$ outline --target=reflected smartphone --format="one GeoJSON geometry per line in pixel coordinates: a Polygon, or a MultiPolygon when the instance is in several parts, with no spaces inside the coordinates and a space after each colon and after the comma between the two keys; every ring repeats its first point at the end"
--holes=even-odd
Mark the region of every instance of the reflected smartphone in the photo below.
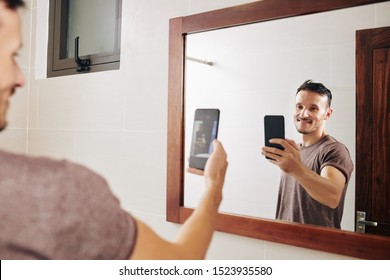
{"type": "Polygon", "coordinates": [[[189,167],[195,168],[200,170],[204,170],[206,162],[209,156],[213,152],[213,147],[212,143],[214,139],[217,139],[220,112],[219,109],[196,109],[193,126],[193,132],[192,136],[190,154],[189,163],[189,167]]]}
{"type": "MultiPolygon", "coordinates": [[[[280,138],[285,139],[285,133],[284,116],[280,115],[266,115],[264,118],[264,128],[265,142],[265,146],[271,147],[275,147],[284,150],[284,147],[278,144],[274,144],[269,142],[270,139],[275,138],[280,138]]],[[[271,158],[267,157],[265,158],[269,159],[271,158]]]]}

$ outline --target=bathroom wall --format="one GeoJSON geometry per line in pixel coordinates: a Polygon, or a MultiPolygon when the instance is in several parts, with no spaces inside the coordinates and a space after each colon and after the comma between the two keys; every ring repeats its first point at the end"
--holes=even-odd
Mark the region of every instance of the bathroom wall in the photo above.
{"type": "MultiPolygon", "coordinates": [[[[23,26],[24,46],[19,59],[26,78],[26,86],[12,98],[9,119],[9,128],[0,136],[0,148],[20,153],[59,158],[64,158],[84,164],[106,177],[114,192],[119,198],[124,208],[145,221],[165,238],[173,239],[181,225],[165,222],[166,176],[167,110],[168,43],[169,18],[177,17],[254,1],[236,0],[220,0],[216,1],[198,0],[123,0],[122,15],[122,42],[120,70],[47,79],[43,77],[45,65],[45,45],[47,0],[27,0],[28,7],[23,13],[23,26]]],[[[343,259],[347,257],[259,240],[216,232],[207,259],[343,259]]],[[[385,3],[367,7],[373,26],[389,25],[390,5],[385,3]]],[[[355,19],[346,17],[345,24],[355,19]]]]}

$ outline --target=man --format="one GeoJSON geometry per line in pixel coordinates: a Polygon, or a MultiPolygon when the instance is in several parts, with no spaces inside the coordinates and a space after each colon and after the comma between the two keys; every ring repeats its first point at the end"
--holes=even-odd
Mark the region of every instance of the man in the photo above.
{"type": "MultiPolygon", "coordinates": [[[[214,151],[207,162],[204,174],[206,189],[198,207],[191,216],[182,226],[174,242],[168,242],[157,235],[154,231],[141,221],[133,217],[121,209],[117,198],[113,195],[104,179],[82,166],[64,161],[57,161],[46,158],[33,158],[0,151],[0,259],[174,259],[204,259],[213,234],[218,210],[222,197],[222,191],[227,165],[227,156],[220,142],[214,141],[214,151]]],[[[0,0],[0,129],[5,129],[7,122],[7,114],[9,99],[14,93],[16,89],[24,84],[23,76],[15,60],[18,51],[21,46],[20,21],[16,8],[24,5],[22,0],[0,0]]]]}
{"type": "Polygon", "coordinates": [[[326,133],[325,126],[333,111],[331,107],[332,93],[322,84],[307,80],[297,89],[294,118],[294,122],[298,132],[302,134],[302,143],[298,146],[293,140],[285,139],[274,139],[270,142],[282,145],[284,150],[267,147],[262,147],[262,154],[270,158],[270,162],[278,166],[283,171],[280,183],[276,215],[277,219],[295,222],[340,228],[346,191],[353,168],[353,164],[348,151],[344,145],[326,133]]]}

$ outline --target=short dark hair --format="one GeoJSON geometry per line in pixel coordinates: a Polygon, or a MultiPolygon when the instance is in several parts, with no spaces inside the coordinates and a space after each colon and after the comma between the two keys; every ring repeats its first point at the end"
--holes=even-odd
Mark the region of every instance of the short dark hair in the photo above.
{"type": "Polygon", "coordinates": [[[25,4],[23,0],[0,0],[1,1],[5,1],[8,8],[13,9],[15,9],[19,7],[23,7],[25,4]]]}
{"type": "Polygon", "coordinates": [[[328,98],[328,105],[330,108],[332,99],[332,94],[330,90],[327,88],[321,83],[313,82],[311,79],[307,80],[298,88],[296,93],[297,93],[302,90],[306,90],[311,91],[317,93],[322,96],[325,96],[325,94],[328,98]]]}

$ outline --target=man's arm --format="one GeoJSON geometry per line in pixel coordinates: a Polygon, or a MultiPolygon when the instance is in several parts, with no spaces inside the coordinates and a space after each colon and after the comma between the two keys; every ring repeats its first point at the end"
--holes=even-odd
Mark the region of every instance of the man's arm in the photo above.
{"type": "Polygon", "coordinates": [[[299,183],[308,193],[312,198],[325,205],[332,208],[336,208],[339,204],[346,181],[344,174],[336,168],[331,166],[327,166],[322,169],[320,175],[311,170],[302,163],[299,150],[294,141],[286,139],[287,140],[279,139],[274,139],[272,142],[280,144],[286,149],[282,150],[274,148],[264,147],[262,153],[268,157],[273,158],[269,161],[278,166],[286,173],[294,177],[299,183]]]}
{"type": "Polygon", "coordinates": [[[331,208],[336,208],[339,204],[342,194],[345,185],[346,179],[343,173],[336,168],[331,166],[327,166],[322,169],[320,175],[303,165],[302,166],[289,174],[294,177],[295,177],[301,186],[305,188],[305,189],[312,198],[325,205],[331,208]]]}
{"type": "Polygon", "coordinates": [[[222,145],[219,141],[215,140],[213,144],[214,150],[207,162],[204,173],[206,189],[199,205],[188,219],[182,226],[175,240],[172,242],[165,240],[158,235],[148,226],[139,220],[137,220],[138,231],[136,243],[133,253],[130,257],[132,259],[204,259],[212,237],[215,227],[218,210],[222,197],[222,191],[227,165],[227,156],[222,145]]]}

